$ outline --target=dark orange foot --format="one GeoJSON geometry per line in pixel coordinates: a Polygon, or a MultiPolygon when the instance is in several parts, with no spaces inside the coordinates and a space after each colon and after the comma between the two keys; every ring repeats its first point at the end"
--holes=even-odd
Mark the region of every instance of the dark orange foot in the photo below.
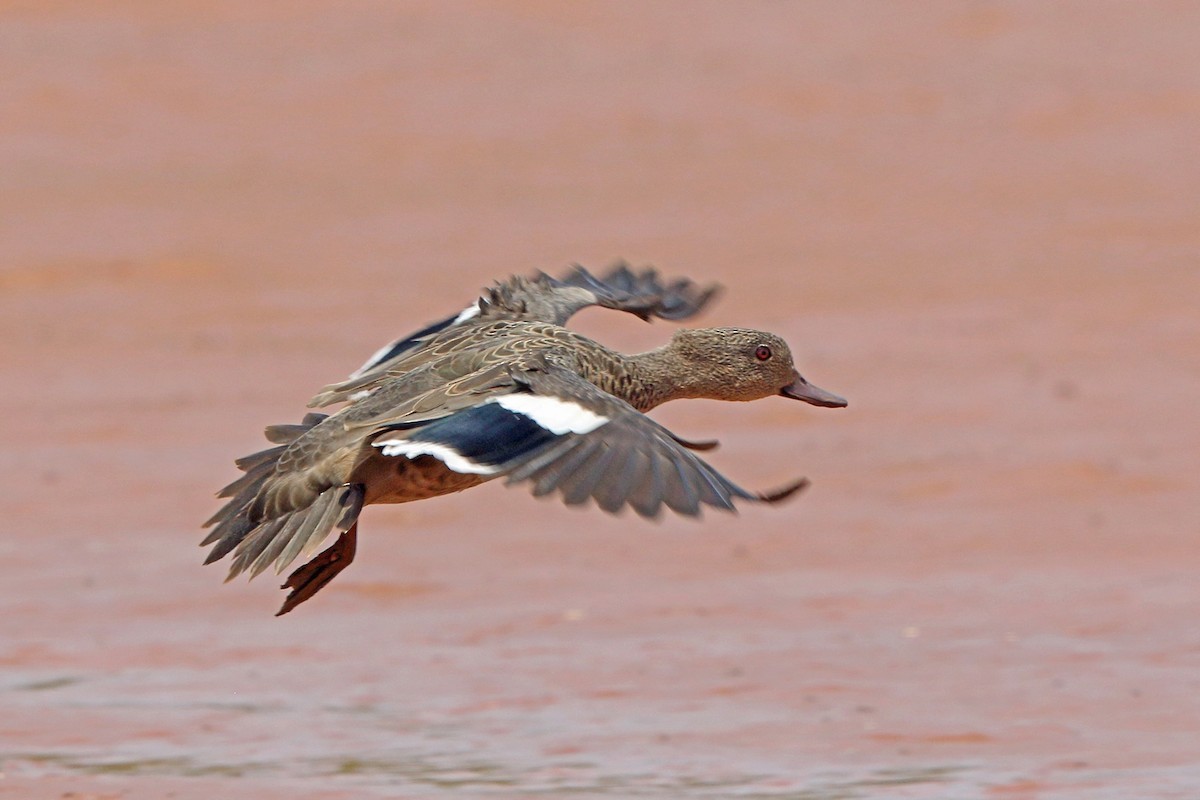
{"type": "Polygon", "coordinates": [[[291,573],[281,588],[292,589],[280,609],[275,616],[282,616],[310,598],[326,585],[352,562],[356,552],[357,523],[341,534],[334,544],[291,573]]]}

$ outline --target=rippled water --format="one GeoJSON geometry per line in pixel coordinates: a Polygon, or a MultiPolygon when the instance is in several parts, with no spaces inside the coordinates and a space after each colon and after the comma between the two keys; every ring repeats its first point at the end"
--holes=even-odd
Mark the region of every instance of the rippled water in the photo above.
{"type": "MultiPolygon", "coordinates": [[[[1185,3],[801,3],[204,3],[154,4],[1,4],[0,13],[0,395],[0,797],[86,800],[354,800],[361,797],[984,798],[991,800],[1200,798],[1199,477],[1200,316],[1198,5],[1185,3]],[[260,448],[263,425],[300,419],[306,399],[391,338],[462,308],[479,287],[512,271],[603,265],[618,255],[726,287],[705,324],[755,325],[784,334],[811,380],[851,399],[844,413],[787,402],[670,404],[655,417],[686,438],[722,440],[706,458],[743,485],[763,489],[806,474],[813,487],[787,506],[654,524],[568,509],[492,484],[440,501],[366,510],[357,562],[314,602],[279,620],[273,579],[225,584],[195,544],[237,456],[260,448]]],[[[673,328],[595,311],[580,315],[580,329],[631,353],[660,345],[673,328]]]]}

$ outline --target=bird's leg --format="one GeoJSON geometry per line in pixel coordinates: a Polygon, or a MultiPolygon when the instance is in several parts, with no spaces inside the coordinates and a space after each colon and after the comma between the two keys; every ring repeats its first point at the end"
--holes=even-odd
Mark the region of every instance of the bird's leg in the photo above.
{"type": "Polygon", "coordinates": [[[284,615],[317,593],[352,562],[356,552],[357,522],[341,534],[334,544],[291,573],[281,588],[292,588],[276,616],[284,615]]]}

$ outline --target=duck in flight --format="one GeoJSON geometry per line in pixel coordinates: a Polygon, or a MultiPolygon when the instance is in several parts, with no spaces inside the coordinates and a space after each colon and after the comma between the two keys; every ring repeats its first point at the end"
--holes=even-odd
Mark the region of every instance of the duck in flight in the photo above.
{"type": "Polygon", "coordinates": [[[684,320],[696,314],[715,296],[716,287],[701,288],[687,278],[665,283],[651,267],[637,273],[621,263],[600,279],[577,265],[562,278],[517,276],[497,284],[465,310],[383,347],[345,381],[325,387],[309,404],[312,408],[347,402],[334,414],[309,413],[300,424],[268,426],[265,437],[276,446],[235,461],[244,474],[217,494],[229,501],[204,525],[211,530],[200,544],[211,547],[205,564],[231,556],[229,579],[247,571],[251,578],[272,566],[280,574],[298,558],[312,558],[291,573],[282,587],[291,590],[277,615],[287,613],[328,584],[355,557],[358,517],[366,504],[409,502],[461,491],[492,479],[528,484],[536,497],[557,491],[568,506],[592,501],[606,512],[617,513],[627,506],[642,517],[656,518],[664,507],[682,515],[697,516],[704,505],[733,512],[735,501],[777,503],[807,486],[804,478],[763,494],[740,488],[695,454],[717,443],[682,440],[644,413],[673,399],[694,398],[747,401],[778,395],[825,407],[844,407],[847,401],[806,381],[795,368],[788,344],[774,334],[743,328],[680,329],[665,346],[641,354],[623,355],[563,326],[575,312],[591,305],[625,311],[646,319],[684,320]],[[311,556],[334,531],[339,536],[331,547],[311,556]]]}

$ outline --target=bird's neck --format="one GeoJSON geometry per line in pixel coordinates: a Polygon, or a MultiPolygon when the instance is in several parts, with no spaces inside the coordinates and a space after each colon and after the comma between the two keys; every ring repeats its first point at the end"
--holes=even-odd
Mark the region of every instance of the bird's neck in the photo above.
{"type": "Polygon", "coordinates": [[[619,395],[640,411],[646,411],[671,400],[704,396],[695,378],[695,373],[683,360],[675,349],[669,344],[653,350],[623,357],[628,377],[628,386],[619,395]]]}

